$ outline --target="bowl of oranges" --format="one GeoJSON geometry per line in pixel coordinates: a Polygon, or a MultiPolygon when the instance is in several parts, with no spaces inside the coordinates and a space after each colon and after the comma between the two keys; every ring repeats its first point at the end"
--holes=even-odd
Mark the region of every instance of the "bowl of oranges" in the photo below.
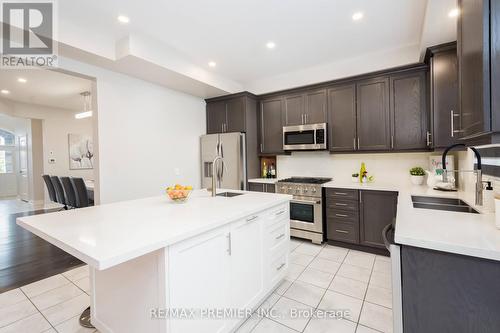
{"type": "Polygon", "coordinates": [[[192,186],[184,186],[177,184],[176,185],[171,187],[167,187],[166,192],[168,196],[173,202],[178,203],[182,203],[187,201],[193,189],[192,186]]]}

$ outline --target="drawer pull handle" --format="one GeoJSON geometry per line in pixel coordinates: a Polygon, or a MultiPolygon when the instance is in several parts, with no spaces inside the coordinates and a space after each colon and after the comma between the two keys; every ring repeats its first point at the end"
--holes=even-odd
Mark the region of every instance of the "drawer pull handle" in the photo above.
{"type": "Polygon", "coordinates": [[[282,210],[280,211],[275,213],[276,216],[283,214],[285,211],[286,210],[282,210]]]}
{"type": "Polygon", "coordinates": [[[342,214],[335,213],[337,214],[334,214],[338,217],[348,217],[348,215],[342,214]]]}
{"type": "Polygon", "coordinates": [[[339,192],[334,192],[335,195],[347,195],[347,193],[339,192]]]}
{"type": "Polygon", "coordinates": [[[341,233],[348,234],[349,232],[348,231],[336,229],[335,231],[339,233],[341,233]]]}
{"type": "Polygon", "coordinates": [[[250,222],[255,220],[259,217],[258,216],[254,216],[245,220],[247,221],[245,222],[250,222]]]}
{"type": "Polygon", "coordinates": [[[347,206],[347,204],[345,203],[335,203],[335,205],[340,206],[347,206]]]}
{"type": "Polygon", "coordinates": [[[276,268],[277,271],[281,270],[286,264],[284,261],[283,263],[276,268]]]}
{"type": "Polygon", "coordinates": [[[281,234],[274,239],[278,240],[284,237],[285,235],[285,233],[283,233],[281,234]]]}

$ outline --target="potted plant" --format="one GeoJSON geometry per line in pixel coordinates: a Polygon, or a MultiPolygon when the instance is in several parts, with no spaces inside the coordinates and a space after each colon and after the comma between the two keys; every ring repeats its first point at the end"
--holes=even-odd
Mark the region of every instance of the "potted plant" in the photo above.
{"type": "Polygon", "coordinates": [[[414,167],[410,169],[411,180],[412,184],[417,185],[422,185],[424,181],[425,174],[425,170],[423,168],[419,167],[414,167]]]}
{"type": "Polygon", "coordinates": [[[359,174],[357,173],[353,173],[352,176],[352,182],[355,183],[359,182],[359,174]]]}

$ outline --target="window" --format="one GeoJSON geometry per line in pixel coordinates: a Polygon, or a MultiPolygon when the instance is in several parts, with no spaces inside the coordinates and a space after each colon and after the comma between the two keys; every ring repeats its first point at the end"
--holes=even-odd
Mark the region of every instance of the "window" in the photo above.
{"type": "Polygon", "coordinates": [[[14,163],[15,137],[14,134],[4,130],[0,129],[0,174],[13,173],[14,163]]]}

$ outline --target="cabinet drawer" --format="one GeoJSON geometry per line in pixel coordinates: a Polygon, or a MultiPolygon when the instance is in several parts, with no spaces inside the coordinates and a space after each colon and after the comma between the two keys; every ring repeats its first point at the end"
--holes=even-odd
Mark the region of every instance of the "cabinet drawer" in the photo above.
{"type": "Polygon", "coordinates": [[[289,222],[289,204],[284,204],[277,206],[270,209],[266,212],[267,226],[271,226],[278,221],[282,220],[286,221],[288,220],[289,222]]]}
{"type": "Polygon", "coordinates": [[[347,210],[331,209],[327,209],[327,211],[326,215],[328,220],[339,222],[348,223],[358,223],[359,221],[359,211],[347,210]]]}
{"type": "Polygon", "coordinates": [[[326,196],[329,197],[344,199],[349,200],[353,200],[357,201],[359,196],[358,194],[358,190],[349,189],[333,188],[327,188],[326,191],[326,196]]]}
{"type": "Polygon", "coordinates": [[[272,251],[279,247],[290,239],[289,232],[289,225],[284,220],[273,225],[269,228],[270,230],[267,236],[268,240],[269,250],[272,251]]]}
{"type": "Polygon", "coordinates": [[[279,254],[273,257],[270,262],[270,266],[268,268],[268,280],[270,286],[274,286],[281,280],[286,276],[288,269],[289,263],[289,259],[288,252],[286,251],[279,254]]]}
{"type": "Polygon", "coordinates": [[[330,198],[326,200],[326,206],[328,210],[336,210],[355,211],[359,211],[359,208],[358,201],[347,200],[341,199],[337,199],[330,198]]]}
{"type": "Polygon", "coordinates": [[[353,243],[359,243],[359,224],[344,223],[328,220],[327,229],[327,235],[328,239],[341,241],[353,243]]]}

